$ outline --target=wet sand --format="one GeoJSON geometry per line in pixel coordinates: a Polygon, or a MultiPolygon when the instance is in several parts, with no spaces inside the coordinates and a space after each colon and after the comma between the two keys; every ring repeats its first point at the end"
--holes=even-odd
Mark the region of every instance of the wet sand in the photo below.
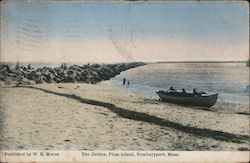
{"type": "Polygon", "coordinates": [[[67,150],[180,150],[249,150],[249,103],[229,103],[218,101],[217,104],[208,110],[201,110],[201,108],[183,106],[159,102],[157,99],[149,99],[139,94],[106,83],[92,84],[39,84],[16,87],[5,85],[1,83],[0,96],[1,125],[0,140],[0,145],[1,149],[67,150]]]}

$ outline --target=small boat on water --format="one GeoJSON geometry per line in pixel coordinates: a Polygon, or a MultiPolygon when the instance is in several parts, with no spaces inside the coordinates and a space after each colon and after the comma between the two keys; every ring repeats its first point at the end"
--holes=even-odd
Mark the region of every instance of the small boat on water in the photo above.
{"type": "Polygon", "coordinates": [[[204,107],[209,107],[213,106],[216,102],[218,97],[218,93],[209,95],[203,92],[201,92],[196,94],[190,93],[186,93],[174,91],[156,91],[157,95],[159,96],[161,101],[171,103],[188,105],[204,107]]]}

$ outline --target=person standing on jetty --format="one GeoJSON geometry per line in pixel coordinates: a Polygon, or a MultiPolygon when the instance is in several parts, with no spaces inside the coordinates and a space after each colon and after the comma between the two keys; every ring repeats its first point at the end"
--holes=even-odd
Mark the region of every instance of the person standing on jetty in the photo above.
{"type": "Polygon", "coordinates": [[[129,86],[130,82],[128,80],[127,82],[127,86],[129,86]]]}
{"type": "Polygon", "coordinates": [[[194,95],[198,95],[198,91],[197,93],[196,89],[193,89],[193,93],[194,95]]]}
{"type": "Polygon", "coordinates": [[[123,85],[127,84],[126,83],[126,78],[124,78],[123,81],[123,85]]]}

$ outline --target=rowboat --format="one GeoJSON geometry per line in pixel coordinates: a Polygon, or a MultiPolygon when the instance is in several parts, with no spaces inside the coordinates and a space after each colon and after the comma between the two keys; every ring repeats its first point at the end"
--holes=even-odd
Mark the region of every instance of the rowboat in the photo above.
{"type": "Polygon", "coordinates": [[[157,95],[160,97],[160,101],[171,103],[186,105],[198,106],[203,107],[209,107],[213,106],[216,102],[218,97],[218,93],[209,95],[205,93],[199,93],[195,94],[191,93],[186,93],[174,91],[156,91],[157,95]]]}

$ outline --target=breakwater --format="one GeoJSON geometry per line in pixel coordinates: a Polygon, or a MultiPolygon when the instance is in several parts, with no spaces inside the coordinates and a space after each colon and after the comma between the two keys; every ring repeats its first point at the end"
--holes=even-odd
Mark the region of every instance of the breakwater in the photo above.
{"type": "Polygon", "coordinates": [[[78,65],[67,66],[66,64],[62,64],[60,67],[52,68],[48,67],[38,68],[32,68],[30,65],[26,67],[17,65],[19,64],[17,63],[16,67],[11,69],[7,64],[0,64],[0,80],[5,82],[5,84],[25,84],[48,83],[89,83],[94,84],[104,80],[108,80],[113,77],[119,74],[123,71],[140,66],[146,65],[145,63],[139,62],[133,62],[131,63],[127,63],[105,64],[89,64],[80,66],[78,65]]]}

